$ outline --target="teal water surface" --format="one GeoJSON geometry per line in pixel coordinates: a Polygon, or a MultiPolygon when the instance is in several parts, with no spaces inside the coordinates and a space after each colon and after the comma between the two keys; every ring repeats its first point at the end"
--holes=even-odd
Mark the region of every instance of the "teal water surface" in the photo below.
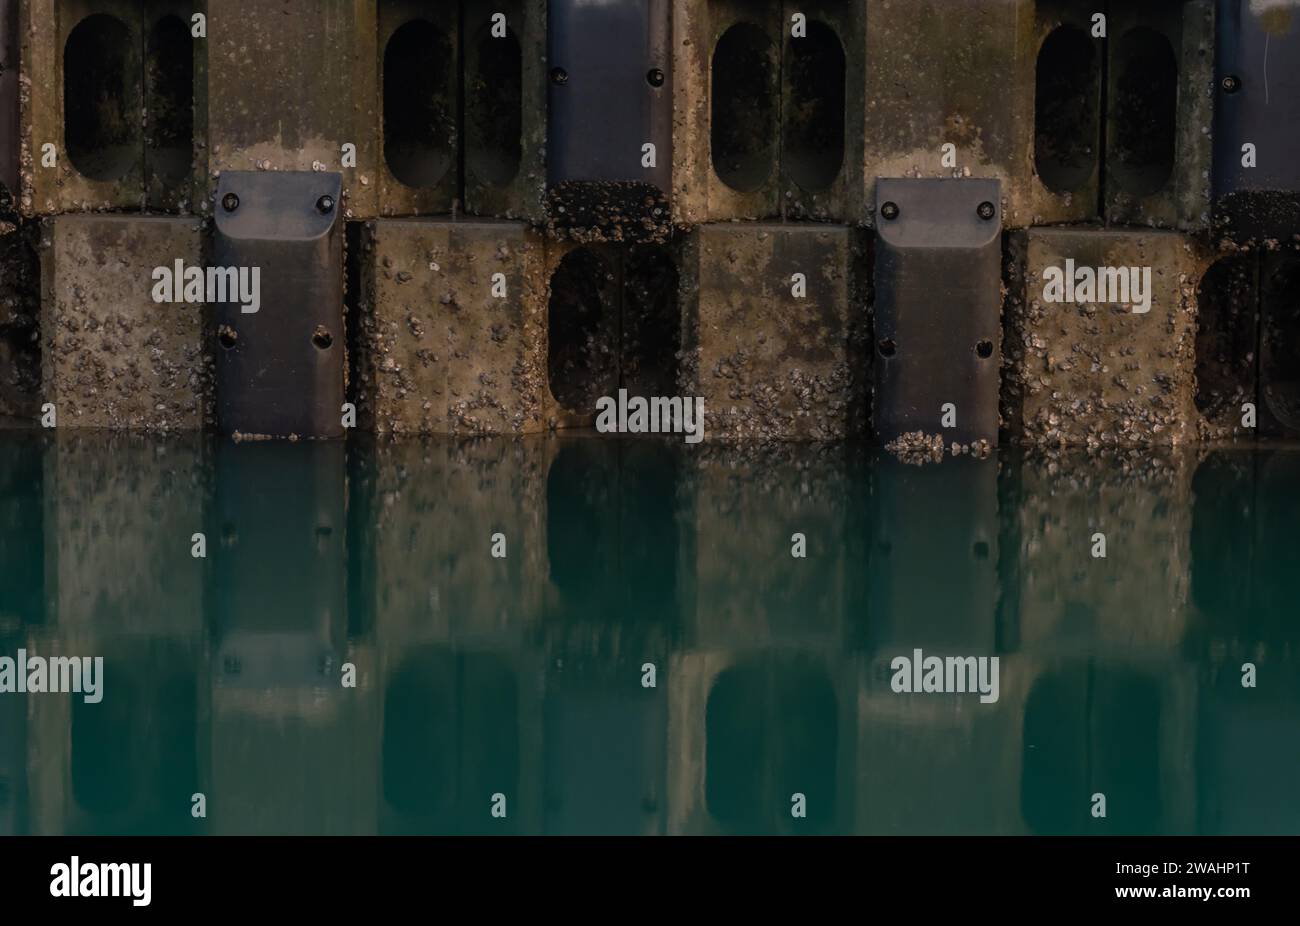
{"type": "Polygon", "coordinates": [[[0,432],[0,655],[103,657],[102,701],[71,693],[0,693],[0,833],[1170,833],[1300,833],[1300,624],[1300,453],[1289,449],[1046,456],[1010,451],[916,467],[861,445],[704,444],[582,436],[523,439],[233,443],[214,438],[0,432]],[[896,692],[894,659],[922,654],[998,659],[997,700],[974,693],[896,692]]]}

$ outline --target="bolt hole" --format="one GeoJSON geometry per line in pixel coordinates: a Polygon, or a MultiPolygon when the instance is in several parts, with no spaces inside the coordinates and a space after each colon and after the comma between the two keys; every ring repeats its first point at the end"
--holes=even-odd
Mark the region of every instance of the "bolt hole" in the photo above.
{"type": "Polygon", "coordinates": [[[567,72],[562,67],[554,67],[550,73],[551,82],[557,85],[563,85],[567,83],[568,77],[567,72]]]}
{"type": "Polygon", "coordinates": [[[228,350],[232,349],[237,345],[238,336],[235,330],[231,327],[227,325],[223,325],[219,328],[218,335],[218,339],[222,348],[228,350]]]}
{"type": "Polygon", "coordinates": [[[1234,75],[1227,75],[1222,78],[1221,85],[1223,90],[1228,93],[1236,93],[1240,87],[1240,79],[1234,75]]]}
{"type": "Polygon", "coordinates": [[[894,356],[896,352],[896,345],[893,339],[887,338],[879,340],[878,347],[881,356],[888,358],[894,356]]]}
{"type": "Polygon", "coordinates": [[[987,359],[991,357],[993,353],[993,344],[991,340],[983,339],[978,342],[976,346],[976,354],[982,359],[987,359]]]}
{"type": "Polygon", "coordinates": [[[225,674],[236,676],[242,673],[242,664],[239,658],[234,656],[226,656],[223,661],[223,667],[225,674]]]}
{"type": "Polygon", "coordinates": [[[322,326],[318,326],[312,336],[312,342],[319,350],[328,350],[332,345],[332,336],[328,330],[322,326]]]}
{"type": "Polygon", "coordinates": [[[647,73],[647,82],[653,87],[662,87],[665,81],[665,75],[662,69],[654,68],[647,73]]]}

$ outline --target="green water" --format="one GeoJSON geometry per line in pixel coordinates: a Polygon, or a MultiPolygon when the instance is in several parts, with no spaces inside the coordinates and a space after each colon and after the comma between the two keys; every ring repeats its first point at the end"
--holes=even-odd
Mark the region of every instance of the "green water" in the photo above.
{"type": "Polygon", "coordinates": [[[1300,623],[1300,452],[1242,450],[1117,458],[998,456],[911,467],[863,446],[695,445],[589,437],[336,444],[0,432],[0,654],[103,656],[103,701],[91,705],[79,694],[0,694],[0,833],[1300,833],[1300,623]],[[919,648],[926,654],[999,658],[998,700],[983,704],[978,694],[895,693],[891,660],[919,648]],[[206,817],[192,816],[193,794],[205,795],[206,817]],[[1245,662],[1255,665],[1256,687],[1242,687],[1245,662]],[[193,557],[194,533],[205,534],[206,557],[193,557]],[[793,534],[803,534],[806,557],[792,557],[793,534]],[[1094,794],[1105,795],[1106,817],[1093,817],[1094,794]]]}

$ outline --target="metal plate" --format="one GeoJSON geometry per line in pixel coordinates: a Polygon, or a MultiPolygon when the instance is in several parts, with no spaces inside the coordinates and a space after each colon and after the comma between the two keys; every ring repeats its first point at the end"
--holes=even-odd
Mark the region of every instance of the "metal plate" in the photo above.
{"type": "Polygon", "coordinates": [[[0,185],[5,186],[16,201],[19,195],[19,146],[20,128],[19,123],[18,40],[18,0],[0,0],[0,185]]]}
{"type": "Polygon", "coordinates": [[[1214,190],[1221,217],[1227,218],[1232,228],[1244,235],[1290,234],[1300,226],[1300,160],[1294,155],[1300,146],[1300,68],[1294,65],[1300,53],[1300,4],[1283,0],[1219,0],[1217,23],[1214,145],[1214,190]],[[1255,145],[1256,167],[1244,167],[1242,146],[1248,143],[1255,145]]]}
{"type": "Polygon", "coordinates": [[[218,424],[223,432],[282,437],[340,437],[344,433],[341,408],[344,398],[344,316],[343,312],[342,223],[338,221],[341,174],[319,172],[223,172],[214,206],[216,217],[211,267],[258,269],[260,276],[260,308],[250,314],[238,300],[213,303],[216,332],[218,424]],[[326,195],[332,200],[328,213],[317,206],[326,195]],[[230,196],[238,197],[233,212],[225,207],[230,196]]]}
{"type": "Polygon", "coordinates": [[[554,0],[549,5],[549,121],[547,155],[552,215],[563,225],[604,227],[613,240],[638,234],[647,200],[653,225],[667,226],[667,195],[671,181],[672,149],[672,94],[669,0],[609,0],[595,5],[587,0],[554,0]],[[654,167],[643,167],[643,145],[655,145],[654,167]]]}
{"type": "Polygon", "coordinates": [[[1000,349],[1001,223],[999,180],[880,179],[876,187],[878,241],[875,260],[875,338],[873,430],[883,443],[911,431],[943,434],[945,444],[982,439],[997,444],[1000,349]],[[943,427],[944,405],[956,405],[955,427],[943,427]],[[992,205],[992,218],[982,218],[977,211],[984,202],[992,205]],[[893,220],[884,217],[889,203],[899,209],[893,220]]]}
{"type": "Polygon", "coordinates": [[[588,0],[554,0],[549,4],[550,126],[548,145],[549,180],[553,184],[565,181],[645,181],[666,191],[670,182],[672,105],[669,3],[665,0],[609,0],[595,5],[588,0]],[[656,168],[642,168],[642,145],[656,144],[656,168]],[[654,68],[663,73],[662,85],[655,87],[647,79],[654,68]],[[557,68],[567,76],[563,83],[556,83],[557,68]]]}

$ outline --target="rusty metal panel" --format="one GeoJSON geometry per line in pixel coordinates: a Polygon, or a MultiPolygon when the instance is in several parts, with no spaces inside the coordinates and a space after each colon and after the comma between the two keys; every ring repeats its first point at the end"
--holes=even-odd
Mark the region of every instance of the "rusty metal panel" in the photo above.
{"type": "Polygon", "coordinates": [[[217,342],[217,421],[222,432],[272,436],[341,437],[344,392],[343,235],[338,216],[342,177],[340,173],[312,172],[223,172],[218,186],[212,266],[256,275],[261,284],[257,307],[239,297],[213,300],[217,342]]]}
{"type": "Polygon", "coordinates": [[[1000,181],[984,180],[880,179],[876,186],[878,239],[875,263],[875,341],[873,427],[878,439],[888,442],[911,430],[942,434],[946,441],[968,443],[981,439],[996,445],[998,434],[998,396],[1000,353],[1000,252],[1001,234],[1000,181]],[[955,422],[945,424],[945,408],[954,405],[955,422]]]}

